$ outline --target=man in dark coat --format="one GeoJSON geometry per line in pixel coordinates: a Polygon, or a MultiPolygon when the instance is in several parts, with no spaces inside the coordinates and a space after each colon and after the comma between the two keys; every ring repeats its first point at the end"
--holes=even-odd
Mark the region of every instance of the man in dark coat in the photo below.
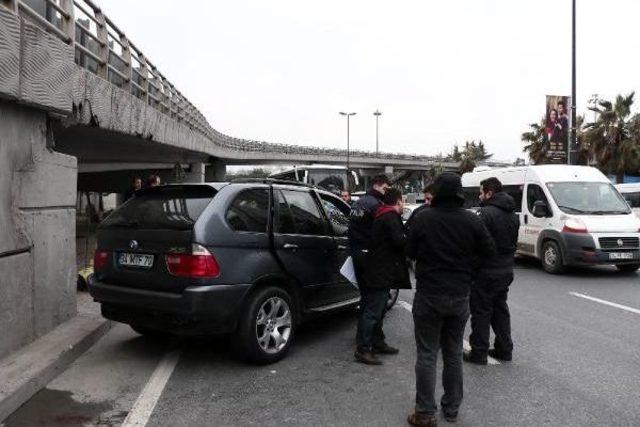
{"type": "Polygon", "coordinates": [[[481,182],[480,206],[479,215],[496,244],[496,254],[482,263],[478,276],[472,288],[470,301],[471,319],[470,352],[464,354],[464,361],[483,365],[487,364],[487,355],[505,361],[511,360],[513,347],[511,336],[510,315],[507,303],[508,288],[513,281],[514,256],[517,244],[519,224],[514,199],[502,190],[502,184],[497,178],[493,177],[481,182]],[[490,326],[495,332],[494,348],[489,350],[490,326]]]}
{"type": "Polygon", "coordinates": [[[408,423],[418,426],[433,426],[437,424],[435,414],[437,407],[435,400],[436,366],[438,351],[442,348],[443,366],[442,381],[444,392],[441,401],[441,407],[447,421],[455,421],[463,395],[463,380],[462,363],[464,330],[469,314],[469,294],[478,259],[495,251],[493,241],[479,217],[463,208],[464,198],[460,176],[451,172],[445,172],[438,176],[434,183],[434,198],[430,209],[423,210],[417,217],[409,232],[408,247],[408,256],[416,261],[416,291],[413,307],[417,351],[416,372],[416,397],[415,412],[409,415],[408,423]]]}
{"type": "Polygon", "coordinates": [[[368,271],[367,286],[363,292],[362,311],[359,327],[361,331],[362,341],[359,345],[354,355],[357,361],[369,364],[381,364],[375,354],[396,354],[400,351],[386,343],[383,331],[383,323],[387,299],[390,289],[410,289],[411,287],[405,252],[406,241],[401,216],[403,207],[402,194],[398,189],[392,188],[387,191],[383,198],[383,205],[378,208],[374,216],[369,258],[370,264],[368,271]]]}
{"type": "Polygon", "coordinates": [[[379,302],[381,292],[369,286],[368,280],[370,276],[369,271],[371,264],[370,253],[372,238],[372,232],[375,213],[382,204],[382,199],[390,186],[390,182],[386,175],[378,175],[372,179],[372,188],[368,190],[366,195],[360,198],[353,204],[350,216],[350,221],[348,234],[355,273],[361,297],[361,311],[356,336],[356,358],[363,363],[380,364],[380,360],[374,356],[372,347],[374,342],[384,341],[384,336],[379,336],[381,329],[375,328],[376,323],[371,316],[365,316],[367,304],[375,304],[379,302]],[[375,341],[372,334],[376,334],[375,341]]]}

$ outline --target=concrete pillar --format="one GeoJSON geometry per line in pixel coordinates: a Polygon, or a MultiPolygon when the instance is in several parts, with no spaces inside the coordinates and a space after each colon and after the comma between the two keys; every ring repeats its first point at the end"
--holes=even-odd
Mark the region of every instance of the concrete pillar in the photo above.
{"type": "Polygon", "coordinates": [[[76,281],[77,275],[75,241],[75,217],[77,177],[77,163],[75,157],[65,155],[49,150],[47,142],[47,120],[46,113],[11,103],[0,101],[0,328],[2,335],[0,342],[0,358],[37,338],[76,314],[76,281]]]}
{"type": "Polygon", "coordinates": [[[183,182],[194,183],[200,183],[205,182],[205,163],[192,163],[190,166],[190,171],[187,173],[183,182]]]}
{"type": "Polygon", "coordinates": [[[206,168],[205,178],[206,182],[224,182],[226,178],[226,164],[221,160],[219,159],[214,161],[211,165],[207,165],[206,168]]]}
{"type": "Polygon", "coordinates": [[[384,171],[385,174],[390,175],[394,173],[394,167],[392,166],[385,166],[384,171]]]}

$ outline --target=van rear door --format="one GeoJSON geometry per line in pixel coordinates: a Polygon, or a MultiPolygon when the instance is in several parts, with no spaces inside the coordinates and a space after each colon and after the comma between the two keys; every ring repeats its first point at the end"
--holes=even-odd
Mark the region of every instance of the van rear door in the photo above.
{"type": "Polygon", "coordinates": [[[167,268],[166,257],[171,254],[191,254],[193,242],[193,226],[217,192],[213,187],[205,185],[173,185],[142,190],[113,213],[99,226],[97,236],[98,250],[105,258],[104,266],[96,272],[97,280],[114,285],[169,292],[180,292],[195,281],[205,280],[173,276],[167,268]]]}

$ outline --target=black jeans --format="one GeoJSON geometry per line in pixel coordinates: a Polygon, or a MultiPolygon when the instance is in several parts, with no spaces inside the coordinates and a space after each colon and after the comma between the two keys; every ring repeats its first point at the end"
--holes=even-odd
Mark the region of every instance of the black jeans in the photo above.
{"type": "Polygon", "coordinates": [[[480,275],[472,287],[470,303],[471,315],[471,334],[469,339],[474,357],[486,358],[490,345],[490,326],[495,334],[494,348],[497,352],[507,356],[511,356],[513,348],[511,336],[510,315],[507,300],[509,287],[513,280],[513,272],[499,275],[480,275]]]}
{"type": "Polygon", "coordinates": [[[382,289],[366,287],[360,287],[361,302],[360,303],[360,316],[357,329],[356,340],[358,349],[369,351],[376,347],[383,345],[385,342],[385,337],[382,329],[385,312],[386,301],[388,300],[389,289],[382,289]]]}
{"type": "Polygon", "coordinates": [[[416,293],[413,306],[417,352],[417,357],[415,369],[416,377],[416,402],[415,411],[419,413],[435,414],[437,407],[435,400],[436,374],[436,367],[438,351],[442,348],[443,366],[442,381],[444,393],[441,399],[441,405],[444,412],[453,414],[457,413],[463,397],[463,373],[462,368],[463,336],[466,323],[469,316],[469,297],[428,296],[416,293]]]}

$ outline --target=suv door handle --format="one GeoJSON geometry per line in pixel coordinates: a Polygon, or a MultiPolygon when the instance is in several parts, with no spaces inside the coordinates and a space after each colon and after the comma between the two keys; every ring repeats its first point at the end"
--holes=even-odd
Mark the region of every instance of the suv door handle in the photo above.
{"type": "Polygon", "coordinates": [[[285,243],[283,246],[284,249],[297,249],[300,247],[297,244],[285,243]]]}

